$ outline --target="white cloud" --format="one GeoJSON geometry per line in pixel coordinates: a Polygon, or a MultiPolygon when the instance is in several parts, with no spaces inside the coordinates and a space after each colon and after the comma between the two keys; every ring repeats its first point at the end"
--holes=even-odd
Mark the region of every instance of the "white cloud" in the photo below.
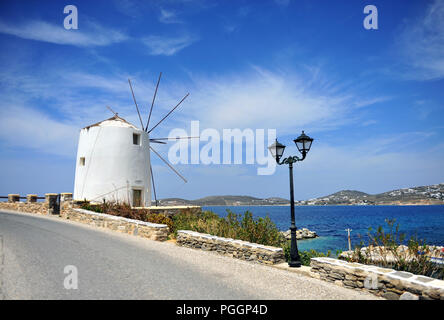
{"type": "Polygon", "coordinates": [[[0,112],[0,138],[7,146],[18,147],[25,147],[51,154],[66,156],[73,156],[76,152],[76,145],[79,127],[72,123],[66,122],[51,118],[46,113],[25,106],[7,105],[1,105],[0,112]]]}
{"type": "Polygon", "coordinates": [[[421,80],[427,80],[440,79],[444,78],[444,0],[437,0],[430,2],[425,12],[417,21],[407,21],[397,43],[397,47],[401,54],[404,62],[407,66],[404,76],[410,79],[421,80]]]}
{"type": "Polygon", "coordinates": [[[168,10],[161,8],[160,11],[159,21],[162,23],[169,24],[182,23],[177,17],[176,13],[173,11],[168,10]]]}
{"type": "Polygon", "coordinates": [[[302,73],[274,72],[254,67],[248,71],[230,76],[223,76],[211,78],[205,77],[193,77],[193,85],[191,89],[190,104],[187,109],[196,119],[200,119],[202,126],[220,129],[225,128],[266,128],[277,129],[279,135],[290,133],[302,129],[323,129],[339,127],[351,119],[352,112],[361,107],[374,103],[376,98],[364,99],[362,95],[350,88],[346,90],[338,90],[337,83],[324,77],[319,73],[302,73]]]}
{"type": "Polygon", "coordinates": [[[177,37],[168,37],[152,35],[143,39],[143,43],[147,46],[149,50],[149,54],[154,55],[162,55],[171,56],[182,50],[198,40],[198,38],[194,36],[190,35],[185,35],[177,37]]]}
{"type": "Polygon", "coordinates": [[[139,1],[135,2],[130,0],[113,0],[113,3],[116,9],[120,12],[132,18],[139,18],[144,10],[140,7],[143,3],[139,1]]]}
{"type": "MultiPolygon", "coordinates": [[[[168,136],[169,130],[176,128],[183,128],[189,131],[190,120],[200,120],[201,131],[206,128],[225,129],[246,128],[277,129],[277,135],[292,134],[303,129],[310,133],[321,130],[335,129],[344,124],[358,119],[361,123],[368,119],[359,119],[359,111],[362,107],[379,101],[376,96],[369,99],[350,86],[348,91],[338,87],[338,81],[326,79],[321,72],[313,72],[312,68],[306,73],[271,72],[257,67],[253,67],[243,72],[215,77],[203,76],[193,76],[187,81],[162,80],[151,119],[150,128],[156,123],[189,91],[191,96],[176,111],[153,132],[156,137],[168,136]]],[[[18,123],[20,117],[12,118],[18,114],[32,114],[43,121],[26,121],[27,130],[21,130],[22,141],[27,142],[31,147],[40,148],[42,152],[53,152],[50,145],[45,142],[46,137],[40,134],[36,135],[32,133],[34,126],[38,133],[43,127],[50,132],[55,129],[53,137],[64,137],[57,133],[66,125],[77,130],[87,125],[104,119],[110,114],[106,108],[107,104],[130,122],[139,125],[127,80],[131,78],[137,101],[145,124],[157,78],[143,80],[138,77],[125,74],[102,75],[83,72],[69,73],[62,70],[47,70],[44,78],[29,73],[23,70],[14,69],[0,73],[3,87],[0,108],[8,111],[13,106],[23,106],[21,110],[8,113],[6,118],[12,123],[18,123]],[[45,104],[45,109],[38,111],[30,107],[34,105],[35,101],[45,104]],[[33,145],[33,139],[43,140],[33,145]],[[52,125],[52,120],[63,127],[52,125]],[[54,111],[55,118],[47,116],[54,111]]],[[[0,139],[14,142],[7,137],[9,130],[14,131],[14,126],[4,124],[8,129],[1,132],[0,139]]]]}
{"type": "MultiPolygon", "coordinates": [[[[155,77],[150,81],[142,81],[136,76],[129,76],[125,74],[116,74],[109,76],[80,72],[71,73],[60,69],[45,69],[45,76],[27,71],[29,66],[25,65],[21,68],[17,67],[3,69],[0,73],[0,136],[1,145],[35,150],[43,154],[54,154],[70,157],[74,156],[79,130],[88,125],[105,119],[112,115],[105,107],[109,106],[130,122],[140,127],[139,119],[132,98],[127,77],[131,79],[144,124],[146,124],[148,112],[155,86],[155,77]],[[37,104],[41,108],[34,108],[37,104]]],[[[162,83],[158,95],[150,127],[158,121],[179,101],[179,96],[182,92],[172,93],[166,83],[162,83]]],[[[167,136],[168,132],[163,124],[156,131],[156,136],[162,135],[167,136]]],[[[175,122],[170,120],[163,123],[168,126],[175,122]]]]}
{"type": "Polygon", "coordinates": [[[123,41],[127,39],[126,35],[118,31],[109,28],[105,28],[95,23],[89,22],[86,26],[82,27],[80,24],[78,30],[66,30],[61,23],[57,25],[35,20],[24,23],[20,25],[13,25],[0,21],[0,33],[7,34],[30,40],[40,41],[64,45],[70,45],[82,47],[99,46],[105,46],[123,41]],[[83,31],[83,28],[87,28],[89,31],[83,31]]]}

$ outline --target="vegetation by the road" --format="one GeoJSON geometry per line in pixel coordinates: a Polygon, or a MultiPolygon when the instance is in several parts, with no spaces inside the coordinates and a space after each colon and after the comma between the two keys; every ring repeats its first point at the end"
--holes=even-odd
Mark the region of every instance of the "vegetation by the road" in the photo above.
{"type": "Polygon", "coordinates": [[[220,217],[216,214],[210,211],[202,212],[198,214],[184,213],[173,216],[175,230],[191,230],[223,237],[237,239],[260,244],[274,246],[282,246],[285,241],[284,237],[276,226],[268,216],[264,218],[253,218],[252,212],[246,211],[243,215],[234,213],[227,209],[228,215],[225,217],[220,217]]]}
{"type": "Polygon", "coordinates": [[[356,262],[364,264],[371,264],[391,268],[396,270],[410,272],[414,274],[432,277],[440,279],[444,279],[444,265],[435,263],[431,259],[432,256],[437,254],[444,255],[443,249],[438,249],[433,246],[427,245],[426,241],[412,236],[407,242],[405,234],[399,231],[399,224],[395,225],[395,219],[391,220],[387,219],[386,222],[388,229],[386,230],[380,225],[374,232],[371,227],[367,233],[368,239],[366,246],[362,237],[359,245],[354,250],[351,256],[346,259],[351,262],[356,262]]]}
{"type": "MultiPolygon", "coordinates": [[[[243,214],[232,213],[229,209],[227,217],[220,217],[216,213],[209,211],[204,211],[197,214],[186,212],[175,215],[171,218],[161,214],[155,214],[143,209],[133,209],[127,204],[105,202],[101,204],[93,205],[85,202],[81,204],[81,208],[96,212],[109,214],[148,222],[166,224],[168,225],[170,232],[170,237],[175,238],[177,234],[177,230],[190,230],[222,237],[237,239],[255,243],[283,248],[286,259],[289,261],[290,255],[290,243],[271,220],[268,216],[264,218],[261,217],[255,218],[251,212],[247,211],[243,214]]],[[[331,256],[330,251],[325,254],[314,250],[300,252],[301,261],[303,265],[310,265],[310,257],[316,257],[331,256]]]]}
{"type": "Polygon", "coordinates": [[[168,225],[170,231],[174,229],[173,220],[161,214],[151,213],[146,209],[133,209],[130,205],[125,203],[109,202],[104,202],[100,204],[90,204],[89,202],[85,202],[79,205],[83,209],[93,211],[99,213],[103,213],[122,217],[132,219],[148,222],[155,223],[164,224],[168,225]]]}
{"type": "MultiPolygon", "coordinates": [[[[168,225],[171,238],[175,238],[178,230],[190,230],[222,237],[237,239],[255,243],[283,248],[286,260],[290,261],[290,241],[286,240],[284,236],[268,216],[264,218],[255,218],[251,212],[247,211],[243,214],[236,214],[229,210],[226,217],[221,217],[210,211],[203,211],[199,213],[184,212],[170,217],[160,214],[150,213],[148,209],[132,209],[130,205],[122,203],[105,202],[101,204],[93,205],[86,202],[80,206],[84,209],[143,221],[168,225]]],[[[346,260],[365,264],[376,264],[380,266],[427,276],[444,279],[444,267],[430,261],[431,249],[425,242],[412,237],[405,246],[405,235],[399,232],[399,225],[394,226],[395,220],[386,220],[389,228],[387,233],[382,226],[378,227],[374,233],[369,228],[367,247],[374,248],[381,257],[378,261],[363,253],[364,242],[361,236],[361,242],[346,260]]],[[[331,257],[331,252],[324,253],[313,250],[299,252],[303,265],[310,265],[310,259],[314,257],[331,257]]],[[[339,255],[339,251],[335,254],[339,255]]]]}

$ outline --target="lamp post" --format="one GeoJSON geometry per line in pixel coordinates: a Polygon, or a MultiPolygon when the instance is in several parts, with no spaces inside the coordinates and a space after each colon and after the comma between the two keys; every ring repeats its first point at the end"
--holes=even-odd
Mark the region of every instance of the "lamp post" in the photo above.
{"type": "Polygon", "coordinates": [[[292,156],[285,158],[281,161],[280,160],[283,155],[286,146],[281,144],[276,140],[272,145],[268,147],[272,155],[276,160],[277,164],[281,165],[284,164],[289,164],[290,188],[291,216],[291,227],[290,225],[291,237],[290,259],[289,266],[292,267],[300,267],[301,265],[300,257],[298,251],[296,237],[295,212],[294,211],[294,197],[293,174],[293,163],[304,160],[309,150],[310,150],[313,139],[308,136],[302,130],[302,134],[297,138],[293,140],[297,146],[298,150],[302,155],[302,159],[296,156],[292,156]]]}

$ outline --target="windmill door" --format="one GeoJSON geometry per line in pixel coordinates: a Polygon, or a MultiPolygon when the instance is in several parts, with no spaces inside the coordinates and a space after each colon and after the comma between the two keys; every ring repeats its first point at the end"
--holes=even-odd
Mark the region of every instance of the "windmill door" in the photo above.
{"type": "Polygon", "coordinates": [[[133,207],[142,207],[142,192],[141,190],[133,189],[133,207]]]}

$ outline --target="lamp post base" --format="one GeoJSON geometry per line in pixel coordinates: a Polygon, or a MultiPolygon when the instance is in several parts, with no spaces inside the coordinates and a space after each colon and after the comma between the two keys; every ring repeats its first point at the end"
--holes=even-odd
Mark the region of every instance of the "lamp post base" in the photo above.
{"type": "Polygon", "coordinates": [[[291,261],[288,263],[289,267],[294,267],[298,268],[301,267],[301,262],[297,261],[291,261]]]}

